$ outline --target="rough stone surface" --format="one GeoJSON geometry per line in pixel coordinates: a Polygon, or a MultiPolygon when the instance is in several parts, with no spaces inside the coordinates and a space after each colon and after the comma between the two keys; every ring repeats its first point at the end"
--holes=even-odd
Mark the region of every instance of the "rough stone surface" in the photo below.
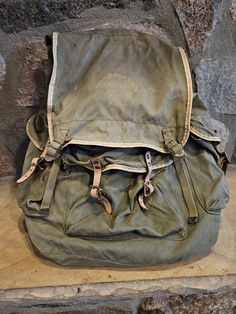
{"type": "Polygon", "coordinates": [[[23,314],[31,312],[31,314],[42,313],[85,314],[96,313],[101,314],[105,313],[110,314],[187,314],[191,313],[198,314],[234,314],[236,305],[235,301],[236,293],[236,289],[230,289],[221,292],[207,291],[193,291],[189,288],[189,292],[172,294],[167,291],[152,291],[148,293],[141,293],[137,292],[133,294],[114,294],[109,296],[103,297],[95,295],[84,298],[62,298],[59,300],[52,300],[44,298],[43,300],[23,300],[16,302],[0,302],[0,309],[2,314],[19,313],[23,314]]]}
{"type": "Polygon", "coordinates": [[[233,21],[236,21],[236,1],[234,0],[231,5],[230,10],[231,16],[233,21]]]}
{"type": "MultiPolygon", "coordinates": [[[[225,124],[225,128],[229,130],[230,134],[225,145],[226,154],[231,158],[236,147],[236,117],[235,112],[236,108],[235,93],[235,82],[236,78],[235,65],[236,60],[235,56],[236,42],[235,44],[236,30],[236,24],[232,17],[232,4],[236,1],[228,0],[222,1],[214,1],[214,26],[212,30],[205,39],[204,47],[202,51],[191,58],[191,60],[196,76],[196,84],[208,106],[211,115],[215,119],[225,124]]],[[[221,139],[225,142],[225,138],[221,139]]]]}
{"type": "Polygon", "coordinates": [[[210,108],[217,112],[227,114],[236,114],[236,58],[223,58],[219,60],[217,59],[206,59],[202,60],[199,66],[195,69],[196,75],[196,79],[198,83],[198,92],[200,96],[208,106],[210,108]]]}
{"type": "Polygon", "coordinates": [[[205,41],[207,34],[211,31],[213,27],[213,23],[214,9],[212,0],[198,0],[194,1],[190,0],[172,0],[173,5],[175,8],[181,22],[183,29],[191,54],[195,54],[203,49],[205,41]]]}
{"type": "Polygon", "coordinates": [[[236,33],[236,23],[232,20],[232,16],[230,11],[232,0],[221,0],[213,2],[218,4],[214,6],[214,26],[213,30],[209,33],[205,40],[204,49],[200,52],[202,53],[196,57],[211,58],[220,59],[228,57],[235,57],[235,49],[236,45],[235,41],[236,33]]]}
{"type": "Polygon", "coordinates": [[[3,85],[6,72],[6,65],[4,60],[2,56],[1,55],[0,53],[0,90],[2,85],[3,85]]]}
{"type": "Polygon", "coordinates": [[[1,141],[1,137],[0,140],[0,167],[2,176],[6,176],[11,175],[15,173],[15,161],[14,154],[10,151],[8,149],[5,144],[1,141]]]}
{"type": "Polygon", "coordinates": [[[215,120],[215,124],[214,125],[218,133],[221,138],[222,142],[220,146],[220,149],[225,151],[228,158],[229,159],[233,162],[233,155],[235,154],[236,136],[236,115],[234,114],[223,114],[215,112],[211,113],[213,120],[213,124],[215,120]],[[219,120],[221,124],[222,122],[222,125],[219,124],[219,120]],[[223,126],[223,124],[225,126],[225,130],[223,126]],[[225,135],[228,138],[224,138],[225,135]],[[229,137],[228,134],[228,130],[229,132],[229,137]]]}
{"type": "Polygon", "coordinates": [[[134,314],[141,313],[162,313],[179,314],[183,313],[210,314],[233,313],[236,305],[236,275],[225,275],[221,276],[202,276],[154,279],[152,280],[142,280],[96,283],[89,283],[77,285],[67,285],[0,290],[0,313],[22,313],[29,313],[33,314],[44,313],[102,313],[130,313],[134,314]],[[5,308],[6,312],[1,311],[5,308]]]}
{"type": "Polygon", "coordinates": [[[234,313],[234,304],[235,292],[229,292],[224,294],[218,293],[204,293],[184,295],[171,295],[166,298],[164,297],[160,298],[156,298],[150,297],[146,298],[141,302],[139,310],[139,314],[148,314],[152,313],[163,314],[170,314],[174,313],[183,314],[187,314],[191,313],[198,314],[204,313],[205,314],[216,313],[227,314],[234,313]]]}
{"type": "Polygon", "coordinates": [[[51,72],[52,65],[51,58],[49,58],[49,48],[46,46],[45,41],[35,41],[34,40],[22,48],[24,56],[24,61],[22,65],[22,75],[18,86],[18,90],[17,105],[25,107],[30,106],[35,106],[39,107],[46,102],[48,86],[51,72]]]}
{"type": "Polygon", "coordinates": [[[87,9],[92,7],[101,5],[107,8],[125,8],[130,4],[132,0],[115,0],[111,1],[103,0],[56,0],[52,1],[42,0],[35,1],[27,0],[3,0],[0,4],[0,28],[9,33],[18,32],[22,30],[43,25],[46,25],[61,20],[68,18],[77,18],[81,12],[87,9]]]}

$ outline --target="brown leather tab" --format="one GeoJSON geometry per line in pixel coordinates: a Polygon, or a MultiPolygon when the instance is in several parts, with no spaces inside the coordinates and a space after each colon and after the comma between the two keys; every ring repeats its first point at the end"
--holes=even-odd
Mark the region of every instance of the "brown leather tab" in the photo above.
{"type": "Polygon", "coordinates": [[[102,204],[102,205],[108,214],[111,214],[112,212],[112,207],[109,201],[106,196],[105,192],[100,188],[100,184],[102,172],[102,167],[100,161],[95,159],[96,160],[92,160],[92,163],[94,171],[93,183],[91,187],[91,197],[95,199],[98,203],[102,204]]]}
{"type": "Polygon", "coordinates": [[[151,175],[153,168],[152,164],[151,155],[149,151],[145,153],[145,160],[147,165],[148,171],[148,173],[145,179],[144,184],[144,197],[148,197],[149,196],[154,192],[154,188],[151,182],[151,175]]]}
{"type": "Polygon", "coordinates": [[[40,157],[35,157],[37,158],[33,158],[29,169],[27,170],[25,174],[24,174],[15,182],[20,183],[21,183],[28,179],[33,173],[38,165],[40,160],[40,157]]]}
{"type": "Polygon", "coordinates": [[[140,194],[138,198],[139,205],[140,205],[143,210],[148,211],[149,210],[145,204],[144,201],[144,194],[140,194]]]}
{"type": "Polygon", "coordinates": [[[152,164],[152,160],[150,152],[148,150],[145,155],[145,159],[147,166],[148,172],[146,178],[145,176],[144,184],[143,193],[139,195],[138,200],[139,203],[142,209],[147,210],[149,210],[148,209],[144,202],[144,198],[148,197],[149,196],[154,192],[154,188],[151,182],[151,176],[153,168],[152,164]]]}
{"type": "Polygon", "coordinates": [[[32,159],[31,164],[29,170],[24,174],[15,182],[20,183],[21,183],[28,179],[34,172],[37,167],[40,163],[42,161],[45,159],[46,151],[46,147],[45,147],[42,153],[39,157],[36,157],[32,159]]]}

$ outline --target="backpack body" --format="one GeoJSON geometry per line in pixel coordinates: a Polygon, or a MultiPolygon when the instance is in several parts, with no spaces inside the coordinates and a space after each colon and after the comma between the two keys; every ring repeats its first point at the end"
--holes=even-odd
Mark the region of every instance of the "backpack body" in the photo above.
{"type": "Polygon", "coordinates": [[[223,172],[219,164],[220,157],[215,146],[221,141],[212,131],[206,109],[197,96],[193,96],[190,70],[184,50],[173,46],[157,37],[133,31],[109,30],[87,31],[79,33],[53,34],[53,52],[54,64],[48,95],[47,113],[41,112],[31,118],[26,125],[30,141],[23,168],[23,175],[18,181],[18,203],[23,210],[28,231],[31,241],[44,256],[62,265],[121,266],[142,266],[173,262],[207,254],[217,239],[220,223],[220,213],[227,203],[229,195],[223,172]]]}

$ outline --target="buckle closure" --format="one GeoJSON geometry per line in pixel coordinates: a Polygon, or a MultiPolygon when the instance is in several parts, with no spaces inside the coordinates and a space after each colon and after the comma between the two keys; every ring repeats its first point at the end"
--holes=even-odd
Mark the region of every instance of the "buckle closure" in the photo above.
{"type": "Polygon", "coordinates": [[[93,183],[91,186],[91,197],[95,199],[96,201],[102,205],[108,214],[111,214],[112,212],[112,207],[109,201],[105,192],[100,186],[101,177],[102,173],[102,166],[100,160],[96,159],[94,159],[91,161],[94,171],[93,183]]]}
{"type": "Polygon", "coordinates": [[[154,188],[151,182],[151,176],[153,168],[152,163],[151,153],[148,150],[145,155],[145,159],[147,167],[147,174],[144,180],[143,193],[139,195],[138,200],[140,205],[143,210],[147,211],[148,209],[146,205],[145,206],[144,198],[146,198],[150,196],[154,191],[154,188]]]}

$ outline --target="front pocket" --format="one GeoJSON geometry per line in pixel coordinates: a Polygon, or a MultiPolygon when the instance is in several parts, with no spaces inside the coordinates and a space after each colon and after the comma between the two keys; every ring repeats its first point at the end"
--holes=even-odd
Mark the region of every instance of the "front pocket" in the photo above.
{"type": "Polygon", "coordinates": [[[182,197],[182,192],[177,179],[175,170],[173,164],[156,172],[152,180],[155,189],[154,193],[145,200],[149,209],[148,212],[143,211],[138,201],[138,197],[143,190],[144,178],[146,174],[112,170],[104,172],[101,178],[101,186],[104,190],[112,206],[113,211],[111,215],[107,214],[102,205],[91,198],[90,191],[93,175],[92,171],[82,167],[77,167],[71,173],[70,188],[68,192],[68,210],[65,223],[66,227],[66,234],[71,236],[92,237],[106,237],[131,235],[136,237],[140,235],[160,238],[165,237],[178,240],[186,238],[186,232],[187,210],[182,197]]]}
{"type": "Polygon", "coordinates": [[[191,139],[186,146],[186,151],[185,164],[189,174],[192,183],[192,187],[194,191],[197,201],[204,210],[205,211],[210,214],[220,214],[221,210],[225,207],[229,199],[229,192],[226,181],[225,176],[223,172],[220,168],[217,163],[217,154],[211,142],[199,139],[200,140],[195,140],[191,139]]]}

